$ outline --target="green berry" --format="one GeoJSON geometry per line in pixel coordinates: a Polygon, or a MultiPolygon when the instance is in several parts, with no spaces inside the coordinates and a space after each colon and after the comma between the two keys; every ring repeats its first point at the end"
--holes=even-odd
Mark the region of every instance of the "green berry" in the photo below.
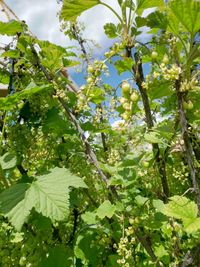
{"type": "Polygon", "coordinates": [[[149,162],[147,161],[142,161],[142,164],[144,168],[148,168],[149,166],[149,162]]]}
{"type": "Polygon", "coordinates": [[[134,91],[131,95],[130,100],[131,98],[131,101],[135,102],[139,99],[139,95],[135,92],[134,91]]]}
{"type": "Polygon", "coordinates": [[[129,83],[126,81],[125,80],[122,84],[122,91],[123,93],[127,93],[130,92],[130,88],[131,88],[129,83]]]}
{"type": "Polygon", "coordinates": [[[89,83],[89,84],[93,82],[93,78],[92,77],[88,77],[90,78],[87,78],[87,83],[89,83]]]}
{"type": "Polygon", "coordinates": [[[93,73],[94,71],[94,70],[93,66],[89,65],[87,69],[88,73],[93,73]]]}
{"type": "Polygon", "coordinates": [[[167,55],[168,54],[165,54],[162,61],[164,64],[168,64],[169,63],[169,59],[167,55]]]}
{"type": "Polygon", "coordinates": [[[158,57],[158,53],[155,51],[153,51],[151,55],[152,58],[155,59],[158,57]]]}

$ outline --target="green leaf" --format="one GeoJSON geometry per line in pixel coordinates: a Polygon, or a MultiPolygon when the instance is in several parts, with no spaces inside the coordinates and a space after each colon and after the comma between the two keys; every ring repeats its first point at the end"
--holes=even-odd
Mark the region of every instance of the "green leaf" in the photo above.
{"type": "Polygon", "coordinates": [[[162,0],[150,0],[152,1],[146,0],[137,0],[136,3],[136,10],[138,15],[141,15],[144,10],[148,8],[156,7],[160,7],[164,6],[164,1],[162,0]]]}
{"type": "MultiPolygon", "coordinates": [[[[145,26],[146,26],[147,22],[146,18],[145,18],[138,16],[137,16],[135,20],[137,27],[138,28],[145,26]]],[[[136,30],[137,32],[137,29],[136,30]]]]}
{"type": "Polygon", "coordinates": [[[105,97],[104,99],[104,90],[102,88],[95,86],[91,91],[89,95],[90,99],[90,102],[92,102],[96,104],[100,104],[103,100],[104,102],[105,97]]]}
{"type": "Polygon", "coordinates": [[[35,208],[36,211],[49,218],[53,221],[57,221],[62,220],[66,218],[69,204],[69,187],[87,187],[83,180],[75,175],[71,174],[68,169],[60,168],[53,168],[50,173],[40,176],[36,177],[36,180],[31,185],[23,184],[13,185],[8,189],[3,192],[0,196],[0,208],[3,213],[10,221],[15,228],[20,231],[23,224],[26,220],[32,208],[35,208]]]}
{"type": "Polygon", "coordinates": [[[66,249],[67,248],[61,245],[60,246],[56,246],[50,249],[48,257],[43,258],[39,264],[36,266],[41,267],[67,267],[72,266],[72,253],[66,249]]]}
{"type": "Polygon", "coordinates": [[[174,196],[170,198],[170,201],[167,205],[166,203],[164,210],[163,208],[163,213],[168,216],[175,217],[173,218],[184,220],[195,220],[197,216],[198,210],[197,206],[194,202],[187,198],[182,196],[174,196]]]}
{"type": "Polygon", "coordinates": [[[134,63],[133,59],[131,58],[126,58],[122,60],[118,60],[115,62],[115,66],[117,70],[119,75],[123,73],[124,72],[128,71],[132,71],[132,70],[134,63]]]}
{"type": "Polygon", "coordinates": [[[66,49],[60,46],[53,44],[48,41],[41,41],[37,40],[37,42],[39,45],[41,49],[40,54],[41,58],[41,62],[43,66],[44,66],[52,71],[56,71],[62,67],[64,66],[68,66],[66,67],[77,65],[78,63],[68,59],[68,57],[72,56],[73,54],[74,53],[69,53],[66,49]]]}
{"type": "Polygon", "coordinates": [[[32,83],[30,83],[23,91],[15,93],[15,94],[7,96],[8,97],[2,98],[0,100],[0,110],[9,110],[11,109],[21,100],[27,99],[34,94],[44,92],[51,90],[52,90],[52,86],[51,85],[47,85],[37,86],[36,84],[32,83]]]}
{"type": "Polygon", "coordinates": [[[98,0],[64,0],[61,12],[60,18],[64,20],[65,21],[75,21],[77,17],[81,15],[81,13],[88,9],[92,8],[94,6],[99,4],[101,2],[98,0]]]}
{"type": "Polygon", "coordinates": [[[200,218],[196,218],[196,219],[189,220],[185,219],[183,222],[185,231],[189,233],[194,233],[198,231],[199,229],[200,231],[200,218]]]}
{"type": "Polygon", "coordinates": [[[30,185],[22,183],[21,184],[17,184],[12,186],[11,187],[0,194],[0,211],[9,219],[11,223],[16,229],[16,230],[20,231],[22,226],[26,220],[30,212],[30,211],[33,207],[33,200],[30,199],[28,194],[28,190],[30,186],[30,185]]]}
{"type": "Polygon", "coordinates": [[[163,143],[163,138],[158,134],[160,133],[154,132],[147,132],[149,133],[145,133],[144,137],[147,142],[152,143],[163,143]]]}
{"type": "Polygon", "coordinates": [[[11,50],[4,52],[2,55],[2,57],[15,58],[19,58],[20,56],[20,51],[18,50],[11,50]]]}
{"type": "Polygon", "coordinates": [[[5,35],[13,36],[14,35],[17,33],[21,32],[22,31],[22,27],[21,23],[17,21],[13,21],[7,22],[8,23],[2,22],[0,20],[0,34],[5,35]]]}
{"type": "Polygon", "coordinates": [[[71,133],[71,124],[67,121],[63,119],[59,113],[59,110],[55,109],[57,108],[52,108],[54,109],[49,110],[47,114],[43,124],[43,128],[42,128],[44,133],[48,133],[49,131],[53,132],[57,134],[71,133]]]}
{"type": "Polygon", "coordinates": [[[161,245],[155,248],[155,255],[160,259],[164,256],[168,256],[169,252],[168,254],[168,250],[167,252],[165,248],[164,247],[164,246],[161,245]]]}
{"type": "MultiPolygon", "coordinates": [[[[172,15],[174,15],[178,23],[180,23],[182,27],[183,26],[186,31],[190,32],[190,34],[194,36],[196,32],[198,32],[200,29],[200,3],[199,1],[191,0],[180,0],[178,1],[170,1],[169,6],[172,13],[172,15]]],[[[169,25],[172,25],[172,29],[174,27],[173,24],[175,21],[175,19],[173,19],[172,23],[169,25]]],[[[169,23],[171,19],[171,17],[170,16],[169,19],[169,23]]]]}
{"type": "Polygon", "coordinates": [[[146,203],[148,202],[146,201],[150,200],[146,197],[144,197],[140,195],[136,196],[135,199],[136,203],[140,206],[142,206],[146,203]]]}
{"type": "Polygon", "coordinates": [[[66,218],[66,212],[68,205],[69,192],[68,188],[72,186],[77,188],[82,187],[86,188],[87,187],[83,180],[75,175],[71,174],[68,169],[60,168],[54,168],[50,173],[42,176],[37,177],[36,181],[32,183],[31,190],[33,190],[33,194],[36,198],[36,202],[34,206],[37,212],[41,213],[45,216],[50,218],[53,221],[60,221],[66,218]]]}
{"type": "Polygon", "coordinates": [[[105,33],[108,37],[109,38],[116,38],[118,36],[117,33],[117,28],[115,24],[111,23],[107,23],[104,25],[104,29],[105,33]]]}
{"type": "Polygon", "coordinates": [[[164,205],[163,201],[162,201],[158,199],[152,201],[154,202],[152,203],[155,209],[160,212],[162,211],[165,205],[164,205]]]}
{"type": "Polygon", "coordinates": [[[165,14],[158,11],[151,13],[147,16],[146,21],[147,19],[147,23],[146,26],[149,26],[151,28],[157,28],[166,30],[168,24],[168,20],[166,15],[165,14]]]}
{"type": "Polygon", "coordinates": [[[5,154],[1,157],[0,158],[0,164],[3,170],[5,170],[10,169],[15,167],[17,163],[17,159],[15,155],[16,154],[10,153],[9,152],[5,154]]]}
{"type": "Polygon", "coordinates": [[[62,62],[64,67],[72,67],[76,66],[80,64],[80,62],[76,61],[70,60],[67,58],[62,58],[62,62]]]}
{"type": "Polygon", "coordinates": [[[115,205],[112,205],[109,200],[104,201],[102,204],[101,204],[97,210],[97,216],[101,219],[102,219],[106,217],[111,218],[114,214],[116,209],[115,205]]]}
{"type": "Polygon", "coordinates": [[[184,229],[186,232],[191,233],[195,232],[199,230],[200,230],[200,218],[197,218],[198,212],[198,208],[196,204],[196,203],[185,197],[181,196],[174,196],[170,198],[170,202],[167,204],[165,204],[164,208],[161,212],[166,215],[183,221],[184,229]]]}
{"type": "Polygon", "coordinates": [[[171,88],[171,83],[168,81],[162,81],[154,80],[152,84],[150,86],[149,95],[151,99],[158,99],[164,97],[169,96],[173,94],[173,90],[171,88]]]}
{"type": "Polygon", "coordinates": [[[86,222],[88,224],[96,224],[97,222],[96,217],[96,213],[94,212],[88,212],[90,211],[86,212],[81,216],[84,222],[86,222]]]}
{"type": "Polygon", "coordinates": [[[5,84],[9,84],[10,76],[9,72],[7,70],[3,69],[0,68],[0,83],[5,84]]]}

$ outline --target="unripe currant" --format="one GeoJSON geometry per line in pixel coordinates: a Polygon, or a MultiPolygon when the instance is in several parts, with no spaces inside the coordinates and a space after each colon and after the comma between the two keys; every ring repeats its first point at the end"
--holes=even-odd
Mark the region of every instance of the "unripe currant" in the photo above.
{"type": "Polygon", "coordinates": [[[94,70],[93,66],[89,65],[87,69],[88,73],[93,73],[94,71],[94,70]]]}
{"type": "Polygon", "coordinates": [[[124,109],[126,110],[130,110],[130,104],[128,103],[124,103],[123,106],[124,109]]]}
{"type": "Polygon", "coordinates": [[[133,92],[130,97],[131,101],[135,102],[139,99],[139,95],[135,92],[133,92]]]}
{"type": "Polygon", "coordinates": [[[194,106],[191,100],[187,101],[189,102],[183,102],[183,105],[184,109],[190,110],[193,109],[194,106]]]}
{"type": "Polygon", "coordinates": [[[142,161],[142,165],[144,168],[148,168],[149,166],[149,162],[147,161],[142,161]]]}
{"type": "Polygon", "coordinates": [[[167,54],[165,54],[162,61],[164,64],[168,64],[169,63],[169,59],[167,54]]]}
{"type": "Polygon", "coordinates": [[[158,53],[155,51],[154,50],[151,54],[152,59],[156,59],[158,57],[158,53]]]}
{"type": "Polygon", "coordinates": [[[120,103],[123,104],[127,102],[127,99],[123,97],[120,97],[119,100],[120,103]]]}
{"type": "Polygon", "coordinates": [[[92,83],[93,82],[93,78],[92,77],[88,77],[87,79],[87,83],[92,83]]]}
{"type": "Polygon", "coordinates": [[[127,93],[130,92],[130,88],[131,88],[130,84],[126,81],[125,80],[122,84],[122,91],[123,93],[127,93]]]}
{"type": "Polygon", "coordinates": [[[194,109],[193,108],[194,106],[191,100],[189,100],[188,103],[188,110],[194,109]]]}

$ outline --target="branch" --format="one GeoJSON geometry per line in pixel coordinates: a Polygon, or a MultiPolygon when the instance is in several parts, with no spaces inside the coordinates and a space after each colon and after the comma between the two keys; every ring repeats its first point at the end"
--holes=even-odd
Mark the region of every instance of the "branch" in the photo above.
{"type": "MultiPolygon", "coordinates": [[[[58,99],[60,103],[64,109],[67,115],[76,128],[84,145],[86,150],[85,151],[86,154],[92,163],[95,167],[98,173],[101,180],[106,186],[110,191],[111,195],[113,195],[118,198],[118,195],[114,187],[112,187],[108,186],[108,179],[103,172],[100,167],[96,156],[91,146],[86,137],[84,132],[81,127],[78,121],[73,113],[68,107],[64,100],[62,98],[58,97],[58,99]]],[[[48,82],[52,83],[53,79],[53,77],[49,74],[47,70],[41,63],[37,53],[32,43],[31,48],[32,52],[35,57],[37,64],[37,65],[41,70],[48,81],[48,82]]]]}
{"type": "MultiPolygon", "coordinates": [[[[136,54],[135,52],[134,56],[136,64],[133,68],[133,69],[135,76],[136,83],[139,89],[141,96],[145,112],[146,121],[148,129],[150,130],[153,128],[154,124],[149,101],[146,89],[142,87],[142,83],[144,82],[144,77],[141,59],[137,52],[136,54]]],[[[169,196],[169,188],[167,179],[166,168],[165,160],[164,156],[163,159],[160,154],[160,149],[158,144],[153,142],[152,147],[153,145],[153,151],[158,169],[161,179],[162,187],[164,195],[164,201],[165,199],[166,201],[169,196]]]]}
{"type": "Polygon", "coordinates": [[[85,41],[79,33],[78,31],[75,23],[73,23],[71,28],[73,35],[74,33],[75,41],[76,39],[79,44],[81,48],[81,50],[84,56],[87,63],[88,64],[89,64],[89,60],[84,44],[85,41]]]}
{"type": "Polygon", "coordinates": [[[86,153],[93,164],[96,168],[98,172],[102,179],[105,183],[107,186],[108,180],[108,179],[104,174],[102,170],[100,169],[98,161],[95,154],[92,149],[86,137],[84,132],[80,126],[78,121],[75,116],[68,108],[65,102],[62,98],[58,97],[58,99],[65,111],[68,116],[71,120],[75,126],[80,136],[82,141],[84,144],[86,149],[86,153]]]}
{"type": "MultiPolygon", "coordinates": [[[[84,43],[86,42],[79,33],[78,29],[77,28],[75,23],[73,24],[72,25],[72,32],[74,35],[75,41],[76,39],[81,48],[81,50],[83,54],[88,65],[89,65],[90,61],[89,62],[89,57],[86,51],[86,49],[84,43]]],[[[105,133],[101,132],[101,136],[104,153],[105,152],[108,150],[106,142],[106,137],[105,133]]],[[[101,124],[103,122],[102,105],[100,104],[97,106],[100,108],[101,112],[100,120],[101,124]]],[[[77,90],[76,92],[78,92],[77,90]]]]}
{"type": "Polygon", "coordinates": [[[156,267],[161,267],[161,265],[152,248],[151,245],[150,241],[141,233],[140,233],[138,229],[134,229],[135,234],[137,238],[141,244],[145,249],[147,253],[148,253],[152,260],[156,265],[156,267]]]}
{"type": "Polygon", "coordinates": [[[190,139],[188,128],[188,124],[186,116],[183,105],[184,101],[183,94],[184,93],[180,91],[181,80],[181,78],[180,76],[178,80],[176,80],[175,85],[176,93],[178,101],[178,105],[179,117],[182,134],[183,140],[184,140],[185,154],[187,162],[188,165],[193,187],[196,194],[196,198],[198,209],[199,217],[200,215],[200,191],[197,178],[197,171],[195,167],[194,158],[194,152],[190,139]]]}

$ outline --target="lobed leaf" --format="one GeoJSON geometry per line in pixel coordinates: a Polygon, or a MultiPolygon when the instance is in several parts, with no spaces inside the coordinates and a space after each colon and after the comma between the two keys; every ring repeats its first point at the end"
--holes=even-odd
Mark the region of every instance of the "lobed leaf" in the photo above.
{"type": "Polygon", "coordinates": [[[31,184],[25,184],[23,183],[11,186],[11,187],[0,194],[0,209],[3,214],[7,217],[15,228],[19,231],[21,230],[22,226],[27,219],[32,208],[35,208],[36,211],[44,216],[49,217],[53,221],[57,221],[65,219],[68,213],[69,201],[69,187],[87,187],[83,180],[75,175],[71,174],[69,170],[62,168],[54,168],[48,173],[44,175],[37,177],[35,181],[31,184]]]}
{"type": "Polygon", "coordinates": [[[97,210],[97,216],[102,219],[106,217],[111,218],[114,214],[116,209],[115,205],[112,205],[109,200],[104,201],[102,204],[101,204],[97,210]]]}
{"type": "Polygon", "coordinates": [[[194,36],[194,34],[200,30],[200,2],[195,0],[181,0],[177,1],[170,1],[169,5],[171,13],[172,13],[170,18],[169,16],[169,22],[171,21],[171,17],[173,16],[175,17],[170,24],[172,29],[174,27],[173,23],[180,23],[182,27],[183,26],[186,31],[190,32],[190,34],[194,36]]]}
{"type": "Polygon", "coordinates": [[[13,20],[12,21],[6,22],[4,22],[0,21],[0,34],[5,35],[12,36],[16,34],[17,33],[22,32],[22,24],[20,22],[13,20]]]}
{"type": "Polygon", "coordinates": [[[7,152],[8,153],[4,154],[1,158],[0,156],[0,164],[3,170],[5,170],[10,169],[15,167],[17,163],[17,159],[15,154],[7,152]]]}
{"type": "Polygon", "coordinates": [[[94,6],[99,4],[101,2],[98,0],[64,0],[61,12],[60,18],[64,20],[65,21],[75,21],[77,17],[81,15],[81,13],[88,9],[92,8],[94,6]]]}

